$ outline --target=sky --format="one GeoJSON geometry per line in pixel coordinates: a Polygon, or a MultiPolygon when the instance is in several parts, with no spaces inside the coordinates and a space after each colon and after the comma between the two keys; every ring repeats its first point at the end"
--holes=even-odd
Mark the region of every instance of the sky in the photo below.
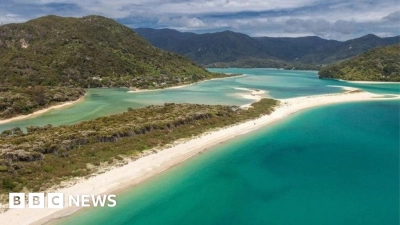
{"type": "Polygon", "coordinates": [[[90,15],[99,15],[112,18],[119,22],[132,28],[144,27],[155,28],[170,28],[185,32],[203,33],[229,30],[243,33],[255,37],[261,36],[278,37],[318,36],[326,39],[347,40],[359,37],[371,33],[381,37],[390,37],[400,35],[400,0],[0,0],[0,24],[24,22],[28,20],[47,15],[53,15],[75,17],[80,17],[90,15]]]}

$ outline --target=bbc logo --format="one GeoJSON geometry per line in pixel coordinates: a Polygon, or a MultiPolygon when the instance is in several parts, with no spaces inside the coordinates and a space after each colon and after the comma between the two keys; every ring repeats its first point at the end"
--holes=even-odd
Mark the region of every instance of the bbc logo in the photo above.
{"type": "MultiPolygon", "coordinates": [[[[26,207],[25,197],[25,193],[9,193],[9,208],[12,209],[21,209],[26,207]]],[[[45,194],[43,193],[29,193],[28,196],[28,208],[45,208],[45,194]]],[[[62,193],[48,193],[47,196],[47,208],[63,208],[64,206],[64,194],[62,193]]]]}
{"type": "MultiPolygon", "coordinates": [[[[116,196],[117,195],[112,194],[108,195],[67,195],[66,202],[68,207],[72,206],[81,207],[114,207],[117,205],[116,196]]],[[[65,199],[63,193],[47,193],[47,201],[44,193],[28,193],[28,208],[34,208],[38,209],[49,208],[63,208],[65,199]],[[47,203],[47,205],[44,204],[47,203]]],[[[9,209],[22,209],[26,207],[26,193],[9,193],[9,209]]]]}

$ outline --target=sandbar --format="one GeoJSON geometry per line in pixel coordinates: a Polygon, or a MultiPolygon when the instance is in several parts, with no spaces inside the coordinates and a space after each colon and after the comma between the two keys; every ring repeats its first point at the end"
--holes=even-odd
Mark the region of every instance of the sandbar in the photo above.
{"type": "MultiPolygon", "coordinates": [[[[136,160],[131,160],[124,165],[120,166],[115,166],[102,173],[86,179],[79,179],[62,188],[48,190],[48,192],[60,192],[66,195],[90,194],[94,195],[108,193],[116,193],[121,190],[126,189],[179,163],[193,156],[214,146],[233,138],[258,129],[285,118],[294,113],[309,108],[330,104],[346,102],[384,100],[381,95],[360,91],[351,90],[341,93],[329,94],[301,97],[280,100],[280,104],[270,115],[266,115],[259,118],[226,127],[213,130],[202,134],[191,139],[179,140],[165,148],[147,152],[148,154],[136,160]]],[[[53,220],[75,212],[79,208],[49,209],[25,209],[11,209],[0,214],[0,220],[2,224],[43,224],[53,220]]],[[[396,96],[397,100],[400,96],[396,96]]]]}

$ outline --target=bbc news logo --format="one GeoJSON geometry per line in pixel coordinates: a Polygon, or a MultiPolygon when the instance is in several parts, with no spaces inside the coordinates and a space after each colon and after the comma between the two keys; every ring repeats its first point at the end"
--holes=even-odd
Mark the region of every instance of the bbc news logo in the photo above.
{"type": "Polygon", "coordinates": [[[80,207],[115,207],[117,204],[116,195],[70,195],[66,196],[62,193],[47,193],[47,200],[44,193],[28,193],[28,204],[26,204],[26,193],[9,193],[9,208],[12,209],[35,208],[37,209],[52,208],[61,208],[73,206],[80,207]]]}

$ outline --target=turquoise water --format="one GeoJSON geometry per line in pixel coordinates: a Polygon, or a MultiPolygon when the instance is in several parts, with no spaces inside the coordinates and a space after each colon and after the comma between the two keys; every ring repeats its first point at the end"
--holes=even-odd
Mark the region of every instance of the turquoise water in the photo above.
{"type": "Polygon", "coordinates": [[[105,89],[88,89],[85,101],[62,110],[54,110],[36,117],[19,121],[16,121],[5,124],[0,124],[0,132],[4,130],[19,127],[24,128],[31,125],[42,126],[49,124],[57,125],[72,124],[78,122],[125,111],[129,107],[136,108],[154,104],[162,104],[166,102],[212,104],[242,105],[250,103],[254,100],[245,99],[240,95],[249,94],[249,91],[237,89],[237,88],[258,89],[268,92],[262,97],[283,98],[341,92],[343,89],[333,86],[351,86],[358,87],[365,90],[378,93],[391,93],[400,94],[399,84],[354,84],[340,81],[326,80],[318,79],[317,71],[299,71],[268,69],[242,69],[232,68],[230,69],[209,69],[210,71],[228,73],[235,73],[246,74],[243,76],[202,82],[192,85],[177,89],[173,89],[134,93],[128,93],[128,89],[123,88],[105,89]]]}
{"type": "Polygon", "coordinates": [[[116,88],[112,89],[92,89],[88,90],[85,100],[67,108],[56,110],[52,110],[48,112],[32,118],[16,121],[4,124],[0,124],[0,132],[4,130],[16,127],[24,128],[27,126],[42,126],[49,124],[56,126],[76,123],[80,121],[86,120],[121,112],[126,111],[128,107],[138,108],[144,106],[143,104],[137,103],[131,101],[131,96],[127,95],[126,90],[127,89],[116,88]]]}
{"type": "Polygon", "coordinates": [[[48,124],[58,125],[71,124],[78,122],[125,111],[128,107],[137,108],[154,104],[162,104],[166,102],[185,103],[239,105],[250,104],[253,100],[243,98],[241,95],[250,93],[249,91],[237,89],[238,88],[260,89],[270,91],[269,95],[275,98],[326,93],[340,92],[342,90],[337,87],[327,87],[331,82],[318,79],[315,71],[286,71],[271,69],[249,70],[252,74],[247,73],[243,70],[238,70],[238,72],[248,75],[224,79],[220,79],[202,82],[177,89],[170,89],[147,92],[129,93],[127,88],[99,89],[88,89],[85,101],[62,110],[54,110],[36,117],[0,125],[0,132],[4,130],[16,127],[23,128],[30,125],[41,126],[48,124]],[[288,80],[295,80],[289,84],[288,80]]]}
{"type": "Polygon", "coordinates": [[[359,88],[366,91],[379,94],[383,93],[388,94],[400,94],[400,83],[389,83],[367,84],[354,83],[350,82],[324,79],[319,79],[316,71],[299,71],[258,68],[252,69],[230,68],[223,69],[217,68],[219,69],[208,69],[213,72],[234,73],[247,74],[248,77],[242,77],[237,79],[237,84],[241,83],[251,88],[256,89],[267,90],[271,97],[280,99],[285,98],[290,98],[294,97],[321,94],[340,92],[341,90],[334,86],[343,86],[359,88]]]}
{"type": "Polygon", "coordinates": [[[291,116],[287,119],[271,126],[225,143],[205,153],[199,155],[119,195],[117,208],[90,209],[58,222],[62,224],[101,224],[164,225],[188,224],[192,225],[215,224],[243,225],[264,224],[278,225],[285,224],[325,225],[386,224],[399,224],[399,135],[400,127],[399,101],[382,101],[332,105],[305,111],[291,116]]]}
{"type": "MultiPolygon", "coordinates": [[[[57,222],[61,224],[139,224],[195,224],[258,224],[284,225],[289,224],[399,224],[399,163],[400,101],[386,101],[339,104],[303,111],[273,125],[220,145],[185,162],[125,192],[118,195],[118,207],[111,209],[89,209],[57,222]]],[[[265,97],[282,98],[341,92],[340,86],[356,87],[376,93],[400,94],[399,84],[357,84],[340,81],[318,79],[316,71],[288,71],[272,69],[209,69],[217,72],[242,73],[247,75],[227,79],[207,81],[182,88],[130,94],[127,89],[90,89],[84,102],[62,110],[54,110],[34,118],[0,125],[0,131],[17,126],[42,125],[50,123],[54,125],[68,124],[125,111],[127,107],[136,108],[151,104],[161,104],[165,102],[181,102],[242,105],[252,101],[239,96],[249,92],[238,88],[258,89],[267,91],[265,97]]]]}

